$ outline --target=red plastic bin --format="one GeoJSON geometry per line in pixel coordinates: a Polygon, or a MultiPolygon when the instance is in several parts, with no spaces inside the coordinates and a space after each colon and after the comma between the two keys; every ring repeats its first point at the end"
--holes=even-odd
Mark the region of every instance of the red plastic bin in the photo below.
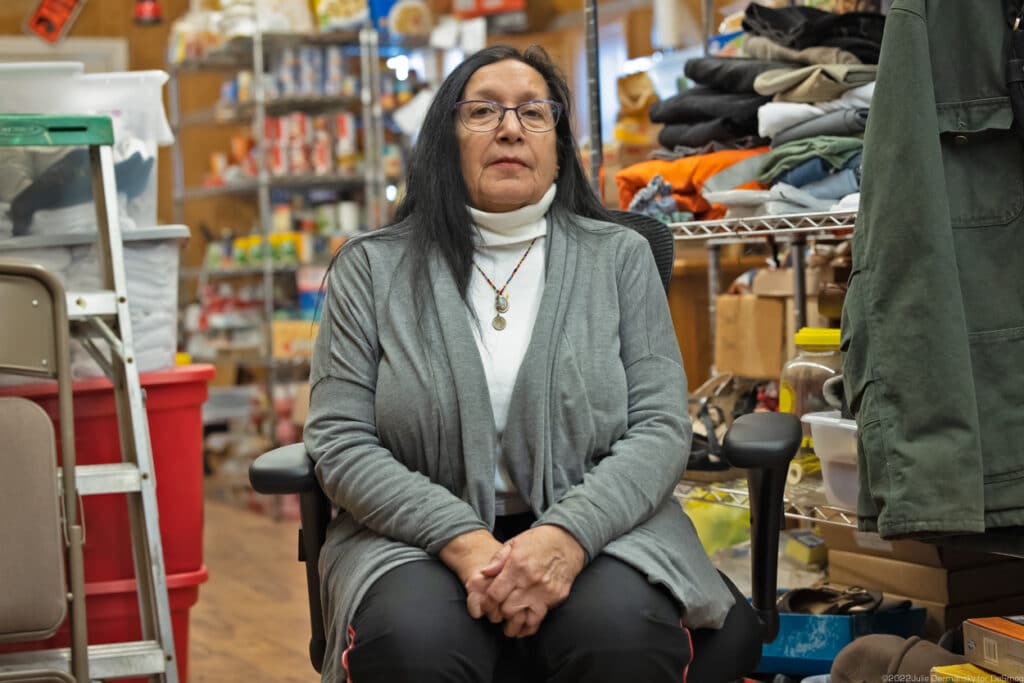
{"type": "MultiPolygon", "coordinates": [[[[167,576],[199,571],[202,567],[203,512],[202,415],[201,407],[208,397],[207,383],[215,372],[210,365],[191,365],[142,375],[156,480],[160,527],[167,576]]],[[[134,578],[126,496],[117,494],[83,497],[86,541],[84,547],[85,578],[88,585],[134,578]]],[[[120,462],[120,447],[114,398],[111,384],[105,377],[78,381],[73,383],[76,457],[79,465],[120,462]]],[[[40,404],[55,423],[59,448],[59,418],[56,383],[51,382],[2,388],[0,394],[26,397],[40,404]]]]}
{"type": "MultiPolygon", "coordinates": [[[[134,579],[86,584],[86,607],[89,643],[96,644],[137,641],[141,636],[136,584],[134,579]]],[[[167,575],[167,583],[176,655],[180,682],[187,683],[188,677],[189,628],[189,611],[198,599],[199,585],[207,581],[208,575],[205,566],[194,572],[167,575]]],[[[66,622],[50,640],[0,646],[0,653],[68,647],[70,643],[68,626],[66,622]]],[[[118,679],[123,683],[147,683],[145,678],[133,679],[118,679]]]]}

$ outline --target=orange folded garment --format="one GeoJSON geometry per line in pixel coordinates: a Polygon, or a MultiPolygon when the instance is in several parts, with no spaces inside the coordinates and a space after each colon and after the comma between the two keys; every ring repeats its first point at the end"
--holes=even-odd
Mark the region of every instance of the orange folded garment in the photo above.
{"type": "MultiPolygon", "coordinates": [[[[635,194],[647,185],[655,175],[659,175],[672,186],[679,210],[692,212],[697,220],[708,220],[718,218],[725,214],[725,207],[708,203],[700,194],[705,180],[721,171],[749,157],[770,152],[769,146],[750,149],[728,150],[691,156],[669,161],[656,159],[638,163],[625,168],[616,174],[615,179],[618,187],[620,208],[627,209],[635,194]]],[[[745,189],[760,189],[761,185],[752,179],[750,183],[745,183],[738,188],[745,189]]]]}

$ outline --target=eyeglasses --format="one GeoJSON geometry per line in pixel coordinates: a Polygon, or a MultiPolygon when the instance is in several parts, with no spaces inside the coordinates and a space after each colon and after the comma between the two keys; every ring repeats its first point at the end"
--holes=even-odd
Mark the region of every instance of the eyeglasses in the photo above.
{"type": "Polygon", "coordinates": [[[512,107],[506,107],[496,102],[485,100],[464,100],[456,103],[455,108],[460,121],[468,130],[476,132],[489,132],[498,128],[502,123],[507,112],[514,111],[519,123],[524,130],[536,133],[551,131],[557,124],[561,111],[561,105],[557,102],[549,100],[536,100],[528,101],[512,107]]]}

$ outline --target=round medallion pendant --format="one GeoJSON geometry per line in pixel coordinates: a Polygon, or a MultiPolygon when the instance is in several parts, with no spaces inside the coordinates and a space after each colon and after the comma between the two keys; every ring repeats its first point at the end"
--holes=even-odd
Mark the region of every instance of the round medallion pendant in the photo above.
{"type": "Polygon", "coordinates": [[[492,327],[499,331],[506,329],[506,319],[500,315],[496,315],[492,321],[492,327]]]}
{"type": "Polygon", "coordinates": [[[504,313],[508,311],[509,305],[508,298],[501,295],[497,295],[495,301],[495,306],[496,310],[499,314],[504,313]]]}

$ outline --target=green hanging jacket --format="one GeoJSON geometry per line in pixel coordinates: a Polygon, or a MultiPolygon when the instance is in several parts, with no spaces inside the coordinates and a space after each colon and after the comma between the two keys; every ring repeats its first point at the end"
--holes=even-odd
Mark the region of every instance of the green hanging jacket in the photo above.
{"type": "Polygon", "coordinates": [[[1011,4],[1002,0],[895,0],[886,24],[877,83],[865,137],[861,205],[854,237],[853,272],[842,318],[843,368],[847,395],[859,423],[860,528],[878,531],[884,538],[976,533],[1024,523],[1024,147],[1011,129],[1013,116],[1005,82],[1011,4]]]}

